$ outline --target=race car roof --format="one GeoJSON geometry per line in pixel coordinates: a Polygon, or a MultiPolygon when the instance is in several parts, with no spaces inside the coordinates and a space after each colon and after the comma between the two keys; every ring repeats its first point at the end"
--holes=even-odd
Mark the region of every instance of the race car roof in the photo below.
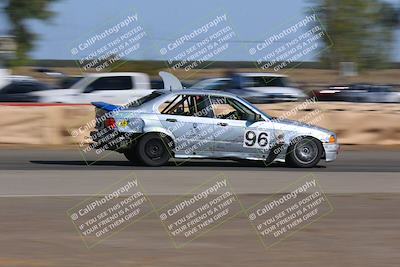
{"type": "Polygon", "coordinates": [[[196,95],[200,94],[203,95],[207,95],[227,97],[236,97],[235,95],[227,92],[217,91],[213,90],[195,89],[184,89],[182,90],[169,91],[165,90],[160,90],[160,92],[162,92],[165,94],[174,94],[179,95],[177,94],[196,95]]]}

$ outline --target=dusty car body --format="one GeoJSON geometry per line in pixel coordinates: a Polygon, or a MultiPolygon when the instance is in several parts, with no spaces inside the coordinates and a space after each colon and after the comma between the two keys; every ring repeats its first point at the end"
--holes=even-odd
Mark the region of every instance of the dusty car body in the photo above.
{"type": "Polygon", "coordinates": [[[113,150],[124,154],[134,164],[139,163],[152,166],[159,166],[167,163],[170,158],[183,159],[205,158],[218,159],[251,160],[268,162],[281,161],[296,167],[313,167],[322,159],[329,161],[335,160],[339,149],[335,134],[328,130],[314,126],[293,121],[273,118],[245,100],[229,93],[206,90],[186,90],[154,92],[138,101],[123,107],[116,106],[101,102],[92,103],[96,106],[96,130],[91,135],[98,149],[107,143],[107,150],[113,150]],[[110,140],[102,141],[98,133],[108,129],[107,134],[113,133],[115,142],[110,146],[110,140]]]}

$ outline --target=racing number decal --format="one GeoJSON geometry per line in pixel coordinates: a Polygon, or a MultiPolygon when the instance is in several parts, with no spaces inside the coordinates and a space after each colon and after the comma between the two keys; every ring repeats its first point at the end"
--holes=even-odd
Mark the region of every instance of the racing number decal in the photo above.
{"type": "Polygon", "coordinates": [[[249,130],[245,132],[244,137],[243,147],[265,148],[268,146],[269,142],[269,137],[268,133],[261,131],[253,130],[249,130]]]}
{"type": "Polygon", "coordinates": [[[244,143],[244,147],[251,147],[255,145],[257,140],[255,139],[257,139],[256,135],[254,131],[246,131],[245,134],[244,143]]]}

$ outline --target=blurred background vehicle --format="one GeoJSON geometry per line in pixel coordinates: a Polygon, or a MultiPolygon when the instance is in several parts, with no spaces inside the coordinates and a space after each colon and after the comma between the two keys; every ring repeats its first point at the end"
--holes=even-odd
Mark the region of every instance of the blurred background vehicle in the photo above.
{"type": "Polygon", "coordinates": [[[307,95],[301,90],[292,85],[287,76],[273,73],[234,73],[228,77],[207,79],[200,81],[192,86],[191,88],[195,89],[218,90],[225,91],[241,97],[253,103],[266,103],[277,102],[298,101],[307,98],[307,95]]]}
{"type": "MultiPolygon", "coordinates": [[[[165,89],[164,82],[160,79],[151,79],[151,89],[155,89],[159,90],[161,89],[165,89]]],[[[181,81],[181,83],[184,88],[188,88],[192,86],[192,83],[187,81],[181,81]]]]}
{"type": "Polygon", "coordinates": [[[352,84],[348,85],[333,85],[326,89],[318,90],[314,91],[315,95],[319,101],[339,101],[352,102],[375,103],[400,103],[400,91],[396,90],[395,87],[387,85],[360,84],[359,84],[352,84]]]}
{"type": "Polygon", "coordinates": [[[72,86],[83,78],[83,76],[65,76],[61,78],[57,83],[58,88],[64,88],[64,89],[72,87],[72,86]]]}
{"type": "Polygon", "coordinates": [[[211,78],[209,79],[203,79],[197,82],[190,87],[191,89],[195,89],[214,90],[225,90],[229,88],[231,83],[231,78],[211,78]]]}
{"type": "Polygon", "coordinates": [[[158,79],[152,79],[150,83],[151,84],[151,88],[154,89],[164,89],[164,84],[162,80],[158,79]]]}
{"type": "Polygon", "coordinates": [[[349,86],[343,85],[333,85],[326,88],[315,90],[313,90],[313,94],[317,97],[318,101],[344,101],[341,97],[341,91],[349,88],[349,86]]]}
{"type": "Polygon", "coordinates": [[[118,73],[101,73],[89,74],[82,78],[77,78],[77,82],[73,84],[70,88],[47,91],[43,96],[45,102],[54,103],[77,103],[84,104],[97,101],[101,101],[116,104],[124,104],[130,101],[133,101],[149,94],[153,91],[150,86],[150,80],[148,75],[144,73],[128,72],[120,72],[118,73]]]}
{"type": "Polygon", "coordinates": [[[64,89],[69,88],[81,79],[84,77],[80,75],[69,75],[49,68],[43,67],[37,67],[33,69],[33,70],[46,76],[46,78],[54,78],[56,79],[55,86],[57,88],[64,89]]]}
{"type": "Polygon", "coordinates": [[[0,102],[41,102],[45,101],[41,94],[44,91],[48,91],[53,89],[46,84],[29,77],[19,76],[10,76],[6,78],[4,84],[3,82],[3,87],[0,87],[0,102]]]}
{"type": "Polygon", "coordinates": [[[9,71],[6,69],[1,67],[1,64],[0,66],[0,88],[6,84],[7,82],[6,78],[9,76],[9,71]]]}
{"type": "Polygon", "coordinates": [[[394,90],[394,88],[390,86],[379,85],[361,84],[356,84],[349,87],[351,88],[341,91],[341,97],[344,101],[351,102],[356,102],[377,103],[400,103],[400,92],[394,90]]]}

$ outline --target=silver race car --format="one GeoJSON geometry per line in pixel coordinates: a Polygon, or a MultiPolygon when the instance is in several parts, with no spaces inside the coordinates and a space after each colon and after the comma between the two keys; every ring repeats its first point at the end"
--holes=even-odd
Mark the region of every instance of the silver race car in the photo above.
{"type": "Polygon", "coordinates": [[[276,161],[286,162],[289,166],[307,168],[316,166],[320,160],[324,159],[328,162],[336,159],[339,147],[336,136],[333,132],[314,126],[289,120],[273,118],[245,100],[232,94],[207,90],[195,90],[183,89],[178,80],[168,73],[159,73],[163,78],[166,89],[157,91],[140,99],[122,106],[117,106],[101,102],[92,103],[96,108],[96,130],[91,133],[96,149],[111,150],[122,153],[134,164],[144,164],[150,166],[160,166],[165,164],[171,159],[192,159],[197,158],[226,159],[242,161],[254,160],[269,163],[276,161]]]}

